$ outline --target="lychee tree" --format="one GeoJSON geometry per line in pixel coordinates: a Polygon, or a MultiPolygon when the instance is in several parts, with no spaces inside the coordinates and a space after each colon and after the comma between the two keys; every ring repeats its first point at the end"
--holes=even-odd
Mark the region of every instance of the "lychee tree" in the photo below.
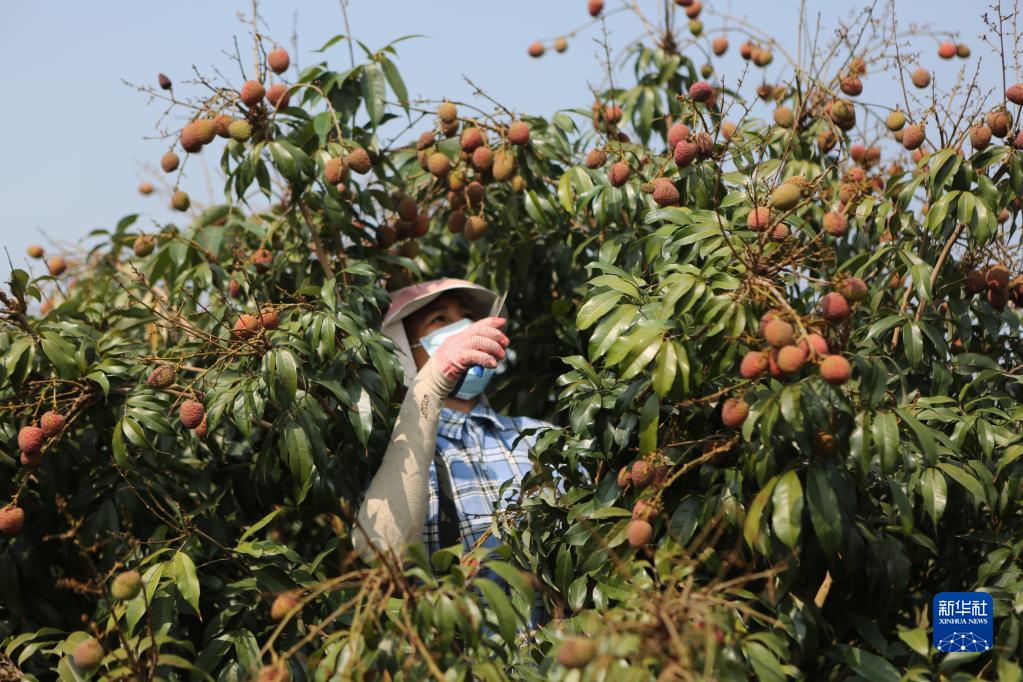
{"type": "MultiPolygon", "coordinates": [[[[205,81],[196,100],[162,73],[151,93],[187,115],[159,162],[167,186],[139,190],[166,199],[183,217],[147,230],[137,216],[126,216],[87,253],[54,255],[42,277],[16,269],[0,300],[0,457],[8,471],[0,517],[1,664],[34,677],[166,679],[640,679],[838,677],[931,679],[966,674],[1019,680],[1023,466],[1020,305],[1023,301],[1018,229],[1023,171],[1015,131],[1023,85],[984,98],[968,78],[940,90],[926,64],[971,55],[942,34],[937,51],[913,52],[937,36],[899,30],[893,11],[811,54],[794,53],[740,20],[722,19],[752,69],[785,60],[792,76],[777,83],[720,82],[706,60],[729,51],[729,37],[702,24],[700,1],[674,1],[624,53],[634,82],[597,88],[593,104],[547,117],[521,114],[502,104],[411,100],[397,67],[396,43],[371,51],[346,70],[324,60],[296,73],[286,50],[256,37],[257,61],[237,83],[205,81]],[[540,436],[519,500],[494,518],[497,552],[411,549],[409,565],[363,565],[350,549],[354,509],[385,447],[403,390],[394,346],[377,331],[389,289],[436,275],[466,277],[509,294],[514,355],[493,385],[494,406],[558,423],[540,436]],[[938,592],[976,589],[995,596],[996,639],[988,655],[940,654],[930,646],[930,599],[938,592]],[[219,148],[225,199],[202,207],[178,186],[193,156],[219,148]],[[856,102],[876,78],[904,82],[902,101],[884,107],[856,102]],[[527,628],[538,601],[549,619],[527,628]]],[[[595,25],[614,19],[601,1],[587,3],[595,25]]]]}

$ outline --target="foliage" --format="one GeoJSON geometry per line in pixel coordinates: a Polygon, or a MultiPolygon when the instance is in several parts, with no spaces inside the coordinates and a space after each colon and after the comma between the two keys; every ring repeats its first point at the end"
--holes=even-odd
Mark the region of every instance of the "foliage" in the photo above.
{"type": "Polygon", "coordinates": [[[906,114],[944,122],[911,162],[891,143],[880,144],[900,161],[849,163],[857,142],[879,139],[880,119],[859,104],[860,128],[837,126],[835,84],[862,58],[886,78],[879,54],[905,37],[838,41],[843,66],[795,70],[790,82],[760,88],[762,97],[794,114],[788,127],[751,117],[739,83],[706,105],[686,97],[698,69],[668,31],[627,49],[635,85],[602,90],[594,107],[528,118],[529,144],[508,143],[509,110],[485,112],[460,102],[458,123],[426,139],[386,143],[380,129],[432,124],[436,102],[411,102],[391,43],[343,72],[317,62],[288,81],[288,106],[242,105],[231,83],[201,102],[198,118],[241,117],[252,123],[252,138],[223,144],[224,201],[159,227],[150,253],[138,248],[139,217],[126,216],[61,276],[12,275],[0,335],[0,458],[10,474],[3,493],[27,512],[24,530],[0,543],[1,652],[33,679],[55,669],[61,679],[246,679],[286,665],[294,679],[579,679],[561,654],[577,636],[597,644],[585,676],[596,679],[805,678],[932,679],[973,674],[1019,680],[1023,466],[1020,318],[996,284],[975,297],[963,280],[998,263],[1018,275],[1021,157],[1009,140],[969,154],[960,149],[979,106],[958,87],[906,114]],[[494,553],[414,548],[408,566],[362,564],[351,551],[350,531],[362,489],[385,448],[403,390],[394,346],[377,331],[389,289],[433,276],[466,276],[509,295],[514,355],[491,400],[504,411],[544,417],[561,425],[540,435],[522,496],[493,525],[505,544],[494,553]],[[854,380],[839,386],[821,380],[816,353],[801,371],[745,380],[738,373],[745,352],[763,349],[759,318],[773,309],[851,361],[854,380]],[[997,637],[992,654],[942,656],[929,646],[929,600],[940,591],[973,589],[995,595],[997,637]],[[52,409],[68,421],[43,447],[41,467],[19,459],[18,432],[52,409]],[[482,130],[492,150],[515,158],[512,178],[474,167],[457,134],[470,126],[482,130]],[[869,285],[846,321],[823,319],[820,300],[855,276],[869,285]],[[801,189],[794,207],[775,209],[770,229],[751,229],[749,215],[787,181],[801,189]],[[691,165],[675,162],[663,142],[676,122],[687,124],[699,155],[691,165]],[[364,149],[370,154],[371,171],[326,182],[327,162],[364,149]],[[122,603],[110,595],[112,577],[129,568],[142,573],[143,591],[122,603]],[[102,641],[105,656],[98,671],[77,668],[72,653],[90,635],[102,641]],[[636,548],[628,540],[639,500],[647,505],[655,539],[636,548]],[[751,411],[737,431],[721,425],[723,399],[744,396],[751,411]],[[204,424],[192,431],[179,424],[178,407],[189,398],[205,405],[204,424]],[[620,472],[640,460],[658,474],[645,488],[620,472]],[[281,321],[237,329],[238,318],[272,308],[281,321]],[[444,179],[428,171],[430,153],[443,153],[455,169],[444,179]],[[657,178],[669,178],[682,200],[655,202],[657,178]],[[148,375],[165,364],[175,371],[171,386],[154,388],[148,375]],[[526,628],[537,595],[551,619],[539,628],[526,628]],[[607,170],[616,161],[630,166],[629,181],[614,187],[607,170]],[[849,222],[837,237],[821,227],[835,210],[849,222]],[[465,216],[485,219],[485,235],[461,231],[465,216]],[[414,199],[421,222],[396,215],[405,198],[414,199]],[[607,163],[583,162],[594,147],[607,151],[607,163]],[[271,601],[287,613],[271,618],[271,601]]]}

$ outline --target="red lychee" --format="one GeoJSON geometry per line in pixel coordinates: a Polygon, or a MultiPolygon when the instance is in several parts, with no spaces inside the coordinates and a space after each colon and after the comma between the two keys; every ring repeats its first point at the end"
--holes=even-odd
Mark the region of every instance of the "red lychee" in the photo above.
{"type": "Polygon", "coordinates": [[[794,329],[792,325],[781,319],[774,319],[767,323],[764,328],[764,337],[771,346],[775,348],[780,348],[787,345],[791,345],[794,339],[794,329]]]}
{"type": "Polygon", "coordinates": [[[641,519],[637,519],[630,522],[628,528],[628,541],[631,547],[636,548],[642,547],[647,545],[653,540],[653,530],[651,525],[648,521],[641,519]]]}
{"type": "Polygon", "coordinates": [[[777,361],[778,367],[787,374],[796,373],[802,368],[806,361],[807,353],[798,346],[788,345],[778,349],[777,361]]]}
{"type": "Polygon", "coordinates": [[[690,86],[689,91],[690,98],[697,102],[706,103],[713,97],[714,92],[713,87],[707,81],[697,81],[690,86]]]}
{"type": "Polygon", "coordinates": [[[631,174],[631,170],[626,162],[620,161],[612,165],[608,173],[609,180],[612,185],[619,188],[627,182],[631,174]]]}
{"type": "Polygon", "coordinates": [[[248,106],[254,106],[260,103],[266,93],[264,86],[259,81],[253,80],[247,80],[242,86],[240,93],[240,98],[243,103],[248,106]]]}
{"type": "Polygon", "coordinates": [[[743,358],[740,365],[740,376],[746,379],[755,379],[763,375],[768,369],[768,361],[767,354],[762,351],[749,351],[743,358]]]}
{"type": "Polygon", "coordinates": [[[726,428],[733,429],[739,429],[749,414],[749,405],[744,399],[738,398],[729,398],[723,403],[721,418],[722,422],[726,428]]]}
{"type": "Polygon", "coordinates": [[[23,528],[25,520],[25,513],[22,508],[12,505],[8,505],[0,509],[0,533],[11,536],[19,534],[23,528]]]}
{"type": "Polygon", "coordinates": [[[45,440],[46,435],[43,429],[33,426],[23,426],[18,433],[18,446],[21,451],[31,455],[39,452],[45,440]]]}
{"type": "Polygon", "coordinates": [[[278,47],[267,53],[267,63],[271,69],[277,74],[282,74],[290,67],[290,56],[284,48],[278,47]]]}
{"type": "Polygon", "coordinates": [[[205,414],[205,410],[203,404],[197,401],[189,399],[183,402],[179,409],[179,418],[182,424],[185,428],[192,429],[196,428],[201,422],[205,414]]]}
{"type": "Polygon", "coordinates": [[[949,60],[956,56],[956,45],[950,42],[942,42],[938,48],[938,56],[943,59],[949,60]]]}
{"type": "Polygon", "coordinates": [[[509,126],[507,136],[508,140],[513,144],[519,146],[524,146],[528,144],[530,139],[530,129],[529,125],[521,121],[515,121],[509,126]]]}
{"type": "Polygon", "coordinates": [[[179,156],[173,151],[169,151],[162,156],[160,161],[161,167],[165,172],[172,172],[178,168],[180,160],[179,156]]]}
{"type": "Polygon", "coordinates": [[[40,419],[40,425],[44,434],[48,439],[57,435],[64,429],[66,423],[66,418],[60,413],[51,410],[43,414],[40,419]]]}
{"type": "Polygon", "coordinates": [[[823,297],[820,305],[821,315],[830,322],[840,322],[849,318],[851,311],[847,300],[842,294],[835,292],[830,292],[823,297]]]}
{"type": "Polygon", "coordinates": [[[274,83],[266,91],[265,96],[268,102],[278,110],[287,108],[290,100],[290,94],[287,86],[281,83],[274,83]]]}
{"type": "Polygon", "coordinates": [[[852,368],[849,362],[841,355],[829,355],[822,360],[820,364],[820,373],[822,378],[827,382],[833,385],[841,385],[847,382],[851,377],[852,368]]]}

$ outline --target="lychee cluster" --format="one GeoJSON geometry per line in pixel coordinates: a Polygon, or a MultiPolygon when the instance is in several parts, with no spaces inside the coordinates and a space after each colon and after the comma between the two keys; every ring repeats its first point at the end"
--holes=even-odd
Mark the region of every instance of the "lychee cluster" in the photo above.
{"type": "Polygon", "coordinates": [[[971,270],[965,275],[964,288],[968,296],[983,295],[991,306],[997,310],[1002,310],[1010,300],[1018,307],[1023,307],[1023,275],[1012,276],[1007,267],[999,263],[995,263],[984,270],[971,270]]]}
{"type": "Polygon", "coordinates": [[[241,314],[236,321],[232,329],[232,334],[239,339],[247,339],[253,337],[262,329],[270,330],[275,329],[279,326],[280,320],[279,312],[274,306],[265,306],[256,314],[245,313],[241,314]]]}
{"type": "Polygon", "coordinates": [[[23,465],[31,467],[37,467],[41,465],[42,457],[42,450],[48,441],[57,437],[62,433],[66,425],[66,418],[60,413],[52,410],[46,412],[40,417],[39,426],[29,425],[23,426],[18,432],[18,446],[21,453],[20,459],[23,465]]]}

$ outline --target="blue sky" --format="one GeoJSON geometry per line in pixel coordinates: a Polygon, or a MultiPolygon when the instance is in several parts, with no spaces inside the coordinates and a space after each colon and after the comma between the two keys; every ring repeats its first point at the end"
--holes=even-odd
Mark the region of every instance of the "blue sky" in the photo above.
{"type": "MultiPolygon", "coordinates": [[[[235,35],[247,58],[250,48],[248,26],[239,22],[238,12],[249,12],[249,3],[184,0],[174,3],[109,0],[93,3],[28,3],[0,0],[0,40],[9,61],[3,77],[5,106],[0,107],[0,128],[6,133],[0,152],[0,191],[5,211],[0,223],[0,246],[7,248],[16,267],[29,267],[24,251],[30,243],[77,245],[92,228],[111,227],[125,214],[139,212],[143,226],[174,219],[164,191],[143,198],[135,189],[141,180],[162,178],[154,171],[167,143],[152,139],[163,108],[121,81],[152,85],[161,70],[179,83],[192,77],[192,65],[205,74],[217,69],[240,82],[228,53],[235,35]]],[[[413,97],[473,99],[464,73],[499,101],[522,113],[543,114],[591,103],[589,87],[601,83],[601,68],[596,59],[598,27],[589,27],[573,39],[566,54],[549,53],[537,61],[526,56],[527,44],[536,39],[550,40],[587,24],[586,0],[350,0],[352,34],[374,49],[401,35],[420,33],[426,37],[400,44],[397,64],[413,97]]],[[[265,30],[304,66],[325,58],[336,69],[348,68],[348,50],[342,42],[321,55],[310,52],[344,29],[339,0],[272,1],[260,8],[265,30]],[[291,35],[297,26],[298,54],[292,50],[291,35]]],[[[969,65],[982,56],[987,67],[979,80],[988,88],[1000,83],[998,61],[980,41],[982,4],[958,0],[898,1],[899,15],[908,21],[931,21],[935,29],[955,32],[974,49],[969,65]]],[[[799,0],[704,2],[705,6],[743,18],[790,46],[795,44],[799,0]]],[[[203,164],[191,164],[183,186],[199,201],[213,200],[221,193],[215,154],[203,154],[203,164]]],[[[811,20],[829,28],[865,2],[848,0],[806,0],[811,20]]],[[[624,12],[609,20],[612,47],[621,47],[639,35],[641,26],[635,17],[624,12]]],[[[863,101],[893,103],[899,90],[890,76],[866,77],[863,101]]],[[[953,79],[964,61],[941,62],[935,55],[936,41],[919,39],[925,62],[940,78],[953,79]]],[[[735,78],[743,68],[736,50],[743,37],[732,29],[730,53],[714,62],[720,72],[735,78]]],[[[707,12],[703,18],[709,36],[718,35],[725,20],[707,12]]],[[[637,0],[644,11],[655,17],[662,0],[637,0]]],[[[767,71],[768,78],[778,78],[784,67],[778,59],[767,71]]],[[[0,252],[0,277],[10,273],[6,257],[0,252]]],[[[624,5],[623,0],[606,0],[608,10],[624,5]]]]}

